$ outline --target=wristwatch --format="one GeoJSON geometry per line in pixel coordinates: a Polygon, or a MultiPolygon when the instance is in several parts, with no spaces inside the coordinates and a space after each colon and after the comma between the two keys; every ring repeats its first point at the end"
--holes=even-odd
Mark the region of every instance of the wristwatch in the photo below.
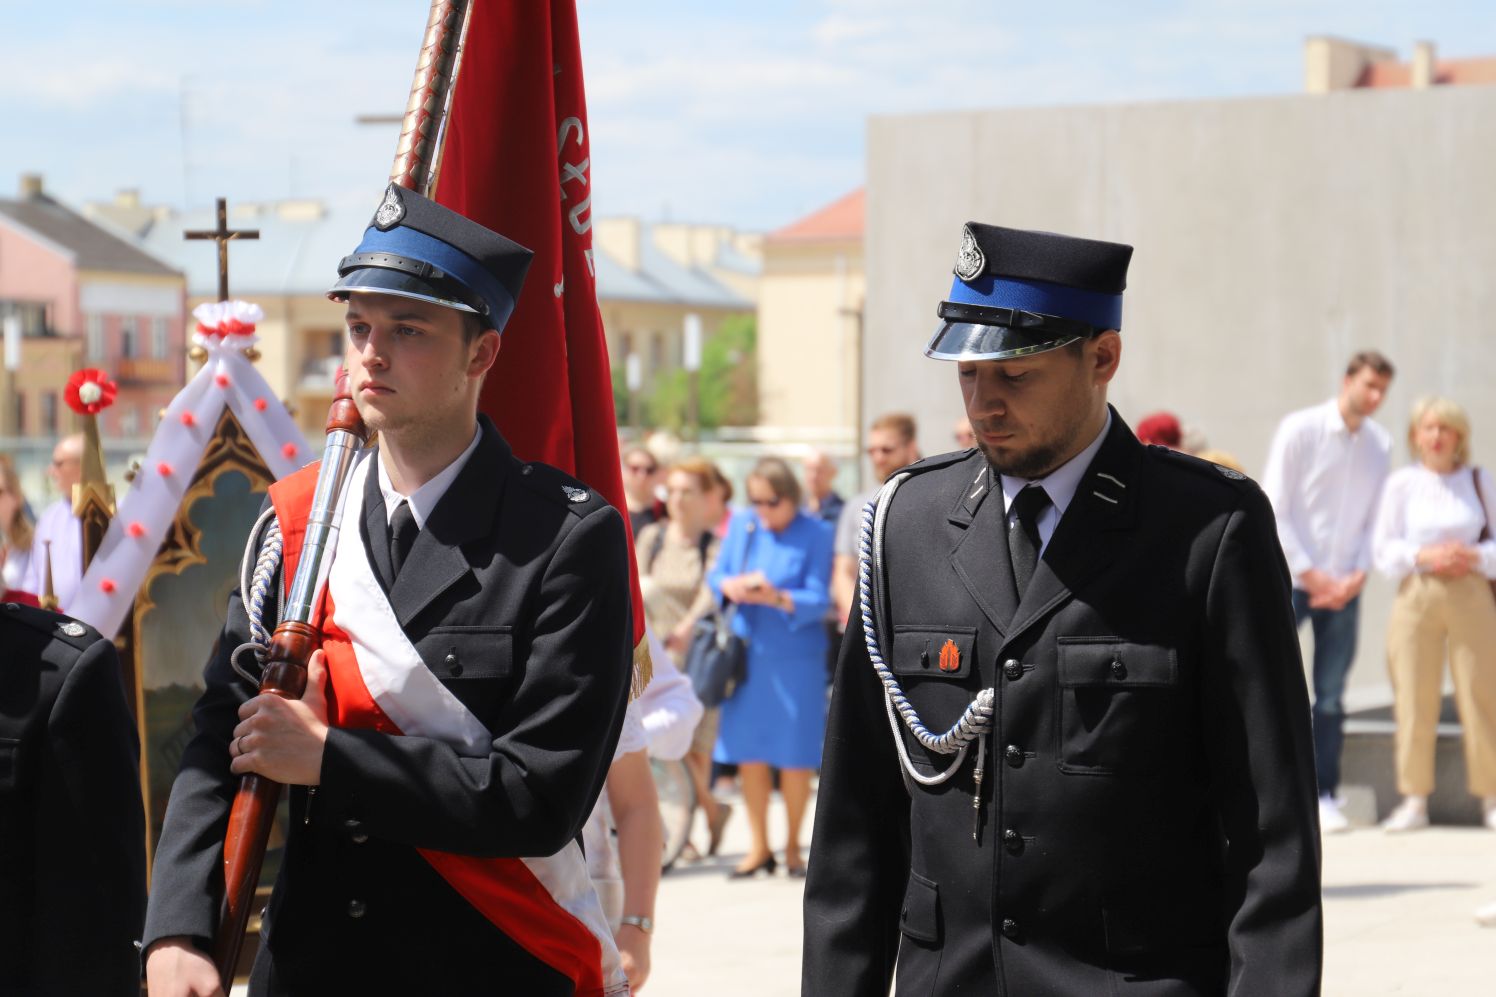
{"type": "Polygon", "coordinates": [[[646,934],[651,934],[654,926],[652,918],[647,916],[635,915],[624,915],[620,920],[620,925],[633,925],[646,934]]]}

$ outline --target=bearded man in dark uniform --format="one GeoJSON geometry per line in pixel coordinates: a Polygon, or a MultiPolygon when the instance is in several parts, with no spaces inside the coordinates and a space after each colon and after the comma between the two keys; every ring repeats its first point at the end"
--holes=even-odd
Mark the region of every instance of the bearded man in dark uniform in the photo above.
{"type": "Polygon", "coordinates": [[[926,356],[953,361],[978,448],[914,463],[885,485],[864,535],[865,579],[837,665],[807,889],[803,994],[816,997],[886,994],[892,978],[903,995],[1296,997],[1319,993],[1322,943],[1318,831],[1309,708],[1290,602],[1290,583],[1265,495],[1243,475],[1166,449],[1142,446],[1106,399],[1122,355],[1121,304],[1131,246],[969,223],[964,231],[953,288],[926,356]]]}

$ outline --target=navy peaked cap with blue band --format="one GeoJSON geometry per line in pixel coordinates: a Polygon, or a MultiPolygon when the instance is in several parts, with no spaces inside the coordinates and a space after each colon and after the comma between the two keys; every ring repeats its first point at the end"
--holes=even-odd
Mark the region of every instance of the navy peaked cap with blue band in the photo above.
{"type": "Polygon", "coordinates": [[[1108,329],[1120,329],[1127,270],[1133,250],[1131,246],[1037,231],[1026,231],[970,222],[964,227],[950,294],[937,310],[942,323],[925,349],[928,357],[953,360],[1011,359],[1052,350],[1108,329]]]}
{"type": "Polygon", "coordinates": [[[530,250],[418,194],[391,183],[358,247],[338,264],[339,279],[327,293],[333,300],[345,300],[352,291],[388,294],[431,301],[450,308],[479,314],[487,327],[502,332],[514,308],[533,255],[530,250]]]}

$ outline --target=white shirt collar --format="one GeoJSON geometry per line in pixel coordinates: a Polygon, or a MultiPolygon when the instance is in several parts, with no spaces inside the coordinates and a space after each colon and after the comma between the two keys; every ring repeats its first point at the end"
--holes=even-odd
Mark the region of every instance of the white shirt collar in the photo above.
{"type": "Polygon", "coordinates": [[[1112,421],[1111,413],[1109,408],[1106,420],[1100,432],[1088,446],[1065,463],[1042,478],[1031,480],[1002,474],[1000,482],[1005,504],[1005,510],[1011,509],[1012,501],[1023,488],[1031,484],[1038,484],[1044,488],[1055,510],[1056,519],[1063,514],[1072,500],[1087,469],[1107,437],[1112,421]]]}
{"type": "Polygon", "coordinates": [[[378,459],[378,482],[385,504],[386,515],[388,523],[401,501],[408,501],[418,529],[424,529],[428,518],[475,450],[481,437],[481,430],[475,425],[473,438],[463,452],[440,472],[408,496],[402,495],[394,489],[382,460],[378,459]]]}
{"type": "Polygon", "coordinates": [[[1351,436],[1356,435],[1346,423],[1339,407],[1338,396],[1332,398],[1326,403],[1325,410],[1326,428],[1333,433],[1339,433],[1351,436]]]}

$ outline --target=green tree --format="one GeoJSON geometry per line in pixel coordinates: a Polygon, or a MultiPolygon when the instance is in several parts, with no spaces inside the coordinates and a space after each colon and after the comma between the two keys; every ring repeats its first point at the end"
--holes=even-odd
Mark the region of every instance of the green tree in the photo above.
{"type": "MultiPolygon", "coordinates": [[[[756,424],[758,416],[758,400],[756,354],[756,320],[753,315],[729,317],[703,344],[701,369],[698,375],[700,420],[703,429],[756,424]]],[[[689,373],[682,368],[657,374],[649,391],[640,398],[640,416],[646,426],[681,434],[688,429],[689,407],[689,373]]],[[[624,362],[612,365],[611,375],[616,419],[619,426],[628,426],[628,394],[624,362]]]]}
{"type": "Polygon", "coordinates": [[[700,379],[700,409],[703,428],[755,425],[758,419],[758,398],[756,348],[756,318],[753,314],[729,317],[703,345],[700,379]]]}

